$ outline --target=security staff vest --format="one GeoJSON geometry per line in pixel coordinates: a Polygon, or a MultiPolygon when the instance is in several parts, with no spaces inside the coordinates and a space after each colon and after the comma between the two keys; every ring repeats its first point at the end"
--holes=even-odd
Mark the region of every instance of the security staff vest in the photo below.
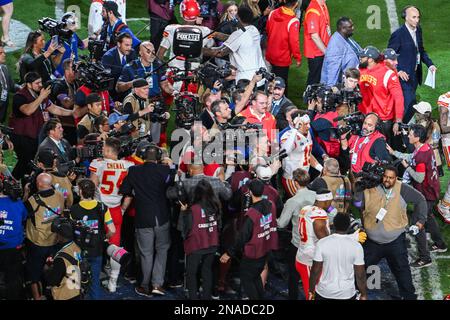
{"type": "Polygon", "coordinates": [[[83,126],[87,129],[89,133],[94,133],[94,123],[95,117],[89,113],[85,115],[78,124],[77,126],[83,125],[81,126],[83,126]]]}
{"type": "Polygon", "coordinates": [[[381,208],[385,208],[387,212],[382,222],[386,231],[388,232],[405,228],[408,224],[408,219],[406,211],[406,206],[403,207],[401,203],[401,197],[400,193],[401,189],[401,182],[396,180],[392,193],[389,198],[382,187],[371,188],[364,191],[364,196],[365,208],[363,212],[363,220],[365,229],[369,231],[377,228],[376,217],[381,208]]]}
{"type": "Polygon", "coordinates": [[[350,138],[348,145],[350,149],[350,154],[351,168],[352,172],[357,173],[361,172],[364,164],[367,162],[370,163],[374,163],[375,161],[370,155],[370,150],[372,146],[377,139],[381,138],[385,140],[385,136],[376,130],[375,132],[370,135],[366,137],[356,136],[355,135],[350,138]]]}
{"type": "Polygon", "coordinates": [[[215,216],[207,216],[205,211],[201,207],[201,206],[197,204],[192,206],[191,210],[192,218],[192,228],[184,242],[184,248],[186,255],[188,255],[198,250],[210,248],[214,246],[218,246],[218,224],[215,216]]]}
{"type": "MultiPolygon", "coordinates": [[[[136,130],[132,132],[132,137],[136,139],[139,135],[140,130],[141,132],[141,126],[144,125],[145,127],[145,132],[147,133],[150,129],[151,124],[150,119],[150,114],[146,114],[143,119],[141,117],[131,123],[135,126],[136,130]]],[[[132,93],[128,94],[130,95],[127,95],[123,102],[124,107],[127,103],[131,103],[133,113],[136,113],[143,109],[140,105],[140,100],[137,96],[132,93]]],[[[145,105],[144,107],[150,103],[149,99],[145,99],[145,105]]]]}
{"type": "Polygon", "coordinates": [[[81,256],[81,250],[75,242],[71,242],[70,244],[66,246],[62,249],[55,255],[55,259],[59,258],[63,259],[64,263],[66,267],[66,274],[63,279],[60,285],[51,288],[52,295],[55,300],[69,300],[74,298],[80,295],[81,283],[81,272],[78,264],[73,264],[66,258],[61,254],[63,252],[73,258],[74,260],[79,261],[79,257],[81,256]]]}
{"type": "Polygon", "coordinates": [[[36,245],[46,247],[55,245],[57,242],[57,235],[51,231],[51,222],[54,218],[56,214],[61,214],[64,208],[64,198],[62,194],[56,191],[54,194],[46,198],[39,196],[42,202],[48,207],[53,210],[50,210],[44,206],[38,204],[35,198],[36,195],[32,196],[28,201],[35,212],[28,219],[26,225],[26,237],[36,245]]]}
{"type": "Polygon", "coordinates": [[[253,224],[252,237],[244,246],[244,256],[249,259],[258,259],[266,256],[269,251],[276,250],[278,249],[278,241],[277,226],[275,212],[276,212],[274,203],[271,203],[272,208],[270,213],[266,215],[262,215],[258,210],[252,207],[248,210],[246,214],[251,220],[253,224]]]}
{"type": "Polygon", "coordinates": [[[73,202],[73,198],[72,185],[68,177],[64,176],[63,177],[50,173],[52,177],[52,185],[54,186],[55,190],[59,192],[63,195],[65,202],[65,206],[66,208],[70,208],[72,206],[73,202]]]}
{"type": "Polygon", "coordinates": [[[352,198],[351,193],[351,186],[350,181],[347,177],[341,176],[323,176],[322,179],[327,183],[327,189],[332,192],[333,196],[332,206],[337,209],[338,213],[347,213],[352,198]]]}

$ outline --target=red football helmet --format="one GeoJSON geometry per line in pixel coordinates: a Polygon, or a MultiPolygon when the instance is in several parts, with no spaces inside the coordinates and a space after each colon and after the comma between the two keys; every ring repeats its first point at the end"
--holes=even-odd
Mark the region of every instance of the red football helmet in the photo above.
{"type": "Polygon", "coordinates": [[[183,0],[180,5],[180,14],[183,19],[187,21],[194,21],[200,14],[200,7],[196,0],[183,0]]]}

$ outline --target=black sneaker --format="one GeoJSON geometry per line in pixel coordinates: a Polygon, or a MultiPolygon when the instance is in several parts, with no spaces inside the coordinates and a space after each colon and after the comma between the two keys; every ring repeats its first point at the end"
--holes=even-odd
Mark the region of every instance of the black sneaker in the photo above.
{"type": "Polygon", "coordinates": [[[126,280],[131,284],[135,284],[137,282],[135,277],[130,275],[125,275],[124,278],[126,280]]]}
{"type": "Polygon", "coordinates": [[[146,289],[142,287],[135,287],[135,290],[136,294],[147,297],[152,297],[151,293],[146,289]]]}
{"type": "Polygon", "coordinates": [[[430,252],[437,253],[442,253],[447,252],[448,248],[446,247],[439,247],[435,244],[433,244],[430,249],[430,252]]]}
{"type": "Polygon", "coordinates": [[[420,269],[421,268],[427,267],[431,265],[432,264],[432,260],[424,261],[420,259],[417,259],[416,261],[410,264],[411,267],[420,269]]]}
{"type": "Polygon", "coordinates": [[[178,282],[170,284],[169,283],[169,288],[174,289],[178,288],[182,288],[184,286],[183,282],[178,282]]]}

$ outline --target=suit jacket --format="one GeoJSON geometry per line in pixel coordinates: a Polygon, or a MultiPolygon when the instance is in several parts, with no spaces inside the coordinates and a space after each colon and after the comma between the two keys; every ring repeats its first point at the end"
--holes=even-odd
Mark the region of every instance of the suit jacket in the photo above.
{"type": "Polygon", "coordinates": [[[208,130],[212,128],[212,127],[215,122],[216,121],[212,118],[211,117],[209,113],[205,108],[200,115],[200,119],[202,122],[203,126],[205,126],[208,130]]]}
{"type": "MultiPolygon", "coordinates": [[[[120,76],[123,68],[121,59],[117,47],[114,47],[106,52],[103,56],[102,59],[102,63],[105,68],[111,69],[111,72],[114,79],[116,83],[120,76]]],[[[131,62],[136,59],[136,55],[134,50],[132,50],[130,54],[127,56],[125,56],[127,64],[131,62]]]]}
{"type": "Polygon", "coordinates": [[[288,126],[289,124],[287,120],[285,115],[286,109],[289,105],[290,106],[295,104],[285,96],[283,96],[280,103],[278,112],[275,116],[275,113],[274,116],[276,120],[276,128],[280,130],[282,130],[288,126]]]}
{"type": "Polygon", "coordinates": [[[65,163],[70,161],[73,160],[71,154],[71,146],[69,142],[67,140],[63,139],[61,141],[66,152],[63,154],[56,144],[51,138],[47,136],[42,142],[39,146],[38,149],[36,156],[37,158],[37,153],[38,155],[41,150],[52,150],[57,156],[59,163],[65,163]]]}
{"type": "Polygon", "coordinates": [[[417,70],[415,70],[416,65],[417,53],[420,52],[421,62],[424,63],[429,67],[434,64],[426,52],[423,45],[422,29],[419,26],[416,30],[416,35],[418,46],[418,48],[416,47],[413,39],[406,25],[403,25],[392,34],[389,40],[388,47],[394,49],[399,56],[398,59],[398,71],[405,71],[409,76],[409,81],[405,83],[402,79],[401,84],[414,86],[422,83],[422,64],[417,65],[417,70]]]}

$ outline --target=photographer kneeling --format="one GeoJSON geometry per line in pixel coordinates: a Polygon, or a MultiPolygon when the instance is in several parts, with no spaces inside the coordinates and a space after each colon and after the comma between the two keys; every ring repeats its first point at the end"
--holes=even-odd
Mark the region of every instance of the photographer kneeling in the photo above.
{"type": "Polygon", "coordinates": [[[106,206],[94,199],[96,187],[94,183],[88,179],[83,179],[78,182],[79,193],[81,200],[79,203],[71,207],[70,212],[70,217],[75,220],[80,221],[87,226],[93,229],[94,233],[93,238],[93,245],[87,249],[87,258],[91,267],[91,271],[92,277],[90,289],[88,293],[90,299],[95,300],[100,299],[101,291],[100,275],[103,259],[103,246],[105,238],[110,238],[116,231],[110,212],[106,206]],[[109,232],[105,235],[105,226],[109,232]]]}
{"type": "Polygon", "coordinates": [[[382,258],[386,258],[388,264],[397,281],[400,297],[406,300],[416,300],[416,296],[411,274],[406,243],[405,231],[408,225],[407,204],[414,204],[414,210],[411,219],[412,225],[408,231],[417,234],[424,226],[426,219],[427,204],[423,195],[410,186],[397,180],[398,170],[393,166],[386,166],[381,182],[378,186],[355,193],[355,206],[361,209],[365,232],[368,238],[363,246],[366,268],[379,263],[382,258]]]}

